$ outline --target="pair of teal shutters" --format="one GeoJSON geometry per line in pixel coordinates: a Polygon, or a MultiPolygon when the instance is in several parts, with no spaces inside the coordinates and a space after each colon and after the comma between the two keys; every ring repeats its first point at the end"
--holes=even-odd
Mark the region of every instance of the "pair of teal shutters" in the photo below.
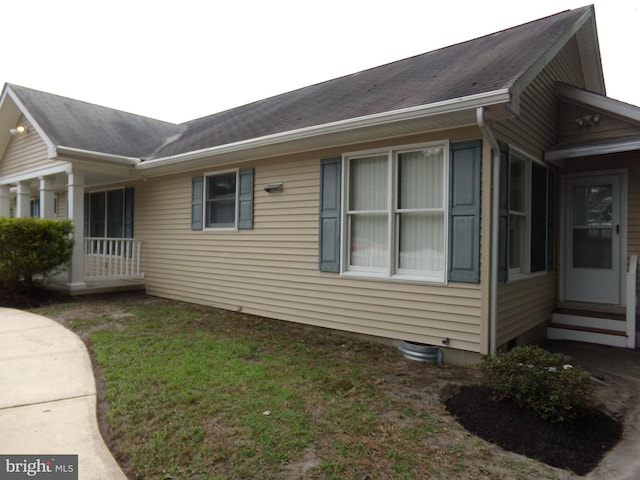
{"type": "MultiPolygon", "coordinates": [[[[254,169],[241,169],[238,173],[238,191],[236,208],[238,213],[238,229],[249,229],[253,228],[253,199],[254,169]]],[[[204,194],[204,176],[192,177],[191,219],[191,226],[192,230],[203,230],[204,194]]]]}
{"type": "MultiPolygon", "coordinates": [[[[482,146],[482,141],[471,141],[450,144],[449,201],[449,260],[448,281],[478,283],[480,278],[480,201],[482,146]]],[[[319,265],[321,271],[332,272],[340,272],[340,231],[341,209],[340,205],[342,161],[341,157],[322,159],[321,166],[320,235],[320,246],[319,265]]]]}

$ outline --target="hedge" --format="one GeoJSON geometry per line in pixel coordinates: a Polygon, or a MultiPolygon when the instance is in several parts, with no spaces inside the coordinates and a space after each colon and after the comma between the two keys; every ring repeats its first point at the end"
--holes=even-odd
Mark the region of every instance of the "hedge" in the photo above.
{"type": "Polygon", "coordinates": [[[71,258],[74,244],[73,235],[73,226],[71,220],[43,219],[30,217],[22,218],[14,218],[0,217],[0,283],[9,286],[24,284],[27,288],[31,288],[35,282],[50,275],[57,273],[67,267],[71,258]]]}

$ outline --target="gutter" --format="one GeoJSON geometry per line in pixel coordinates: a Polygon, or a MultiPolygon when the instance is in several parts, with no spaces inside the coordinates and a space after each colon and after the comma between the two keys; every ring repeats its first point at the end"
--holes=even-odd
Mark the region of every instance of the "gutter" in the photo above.
{"type": "Polygon", "coordinates": [[[74,158],[82,160],[97,160],[111,164],[125,166],[135,166],[142,161],[138,158],[104,153],[64,146],[56,146],[53,151],[53,155],[49,155],[52,159],[61,156],[74,158]]]}
{"type": "Polygon", "coordinates": [[[493,152],[493,182],[492,195],[491,250],[490,294],[490,339],[489,352],[494,355],[496,351],[497,323],[497,301],[499,258],[499,211],[500,189],[500,148],[492,131],[485,119],[485,111],[484,107],[478,107],[476,113],[478,125],[484,136],[490,144],[493,152]]]}
{"type": "Polygon", "coordinates": [[[346,131],[398,122],[452,112],[467,110],[490,105],[503,104],[511,102],[511,95],[508,89],[502,89],[496,91],[423,105],[344,120],[273,134],[232,143],[145,161],[135,165],[136,170],[147,170],[159,167],[164,167],[209,157],[236,152],[252,148],[261,148],[282,143],[346,131]]]}

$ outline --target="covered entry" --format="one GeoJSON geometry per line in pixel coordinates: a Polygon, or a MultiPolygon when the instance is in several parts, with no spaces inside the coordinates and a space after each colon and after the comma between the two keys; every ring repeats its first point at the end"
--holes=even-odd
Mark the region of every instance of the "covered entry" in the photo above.
{"type": "Polygon", "coordinates": [[[561,188],[558,302],[548,333],[549,338],[584,341],[622,347],[635,348],[637,344],[636,309],[638,291],[637,272],[637,259],[640,254],[640,108],[572,87],[561,85],[557,91],[561,102],[560,131],[561,143],[546,153],[545,158],[559,167],[562,180],[561,188]]]}

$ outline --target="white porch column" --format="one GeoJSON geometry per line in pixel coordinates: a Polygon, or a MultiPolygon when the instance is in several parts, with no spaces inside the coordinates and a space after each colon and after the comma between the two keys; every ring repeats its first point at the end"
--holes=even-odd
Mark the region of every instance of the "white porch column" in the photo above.
{"type": "Polygon", "coordinates": [[[2,185],[0,188],[0,217],[9,217],[11,209],[11,201],[10,186],[2,185]]]}
{"type": "Polygon", "coordinates": [[[31,188],[30,181],[23,181],[18,183],[17,193],[16,214],[15,216],[19,218],[22,217],[29,217],[31,214],[30,206],[31,194],[31,188]]]}
{"type": "Polygon", "coordinates": [[[74,228],[74,236],[75,240],[71,262],[68,274],[68,284],[71,289],[82,287],[86,285],[84,281],[84,179],[84,175],[76,173],[68,173],[68,218],[72,220],[74,228]]]}
{"type": "Polygon", "coordinates": [[[50,219],[55,218],[54,203],[54,198],[55,194],[54,189],[54,178],[50,177],[39,177],[40,184],[39,187],[40,198],[39,196],[40,206],[40,217],[50,219]]]}

